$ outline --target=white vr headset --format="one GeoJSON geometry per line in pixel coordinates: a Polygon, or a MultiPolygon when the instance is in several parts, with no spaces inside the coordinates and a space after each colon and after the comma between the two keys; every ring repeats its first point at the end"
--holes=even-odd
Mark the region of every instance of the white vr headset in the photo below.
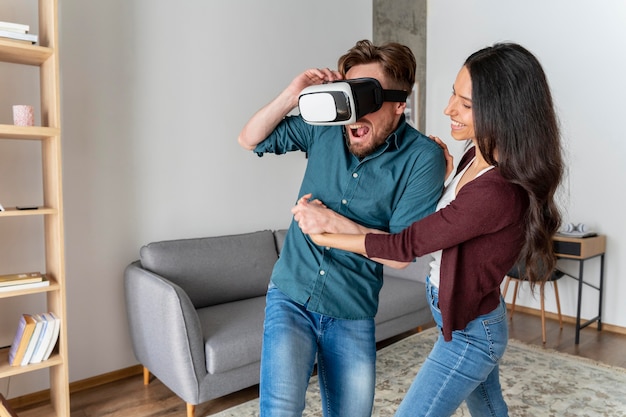
{"type": "Polygon", "coordinates": [[[375,78],[359,78],[354,79],[337,81],[325,84],[311,86],[302,90],[299,97],[299,108],[302,118],[308,123],[314,125],[341,125],[352,124],[365,115],[376,111],[381,108],[383,102],[405,102],[409,92],[398,90],[385,90],[375,78]]]}

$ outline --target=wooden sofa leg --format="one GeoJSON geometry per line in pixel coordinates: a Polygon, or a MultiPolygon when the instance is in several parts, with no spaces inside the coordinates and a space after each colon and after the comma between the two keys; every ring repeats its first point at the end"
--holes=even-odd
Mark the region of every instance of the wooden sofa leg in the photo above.
{"type": "Polygon", "coordinates": [[[186,404],[187,410],[187,417],[194,417],[195,409],[195,405],[188,403],[186,404]]]}
{"type": "Polygon", "coordinates": [[[149,383],[150,375],[150,371],[144,365],[143,370],[143,379],[144,385],[148,385],[149,383]]]}

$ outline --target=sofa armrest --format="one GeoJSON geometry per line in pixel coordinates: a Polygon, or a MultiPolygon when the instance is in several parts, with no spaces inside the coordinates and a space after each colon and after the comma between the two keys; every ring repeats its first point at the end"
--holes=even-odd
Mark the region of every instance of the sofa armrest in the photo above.
{"type": "Polygon", "coordinates": [[[191,402],[198,397],[199,382],[207,375],[203,336],[198,315],[188,296],[180,287],[164,278],[141,268],[139,260],[128,266],[125,271],[125,291],[127,314],[134,353],[139,362],[148,369],[161,381],[187,402],[191,402]]]}

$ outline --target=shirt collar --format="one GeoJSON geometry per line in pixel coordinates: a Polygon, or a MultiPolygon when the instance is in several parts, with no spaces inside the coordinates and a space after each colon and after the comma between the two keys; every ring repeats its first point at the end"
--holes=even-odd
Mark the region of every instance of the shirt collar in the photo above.
{"type": "Polygon", "coordinates": [[[395,147],[395,149],[399,149],[401,147],[403,140],[406,135],[405,134],[408,124],[407,124],[405,115],[402,114],[397,127],[389,136],[386,140],[389,146],[395,147]]]}

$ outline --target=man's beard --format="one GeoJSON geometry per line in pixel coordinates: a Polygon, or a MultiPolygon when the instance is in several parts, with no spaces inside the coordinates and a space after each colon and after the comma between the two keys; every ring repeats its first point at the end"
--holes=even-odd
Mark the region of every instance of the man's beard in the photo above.
{"type": "Polygon", "coordinates": [[[365,147],[356,147],[349,143],[348,144],[349,151],[358,158],[362,159],[370,155],[376,151],[384,141],[381,143],[370,143],[365,147]]]}
{"type": "MultiPolygon", "coordinates": [[[[383,138],[375,138],[363,146],[356,146],[351,142],[349,134],[347,131],[347,128],[344,128],[344,132],[346,143],[350,152],[358,158],[362,159],[374,153],[380,146],[384,144],[388,135],[383,138]]],[[[391,132],[388,133],[391,134],[391,132]]]]}

